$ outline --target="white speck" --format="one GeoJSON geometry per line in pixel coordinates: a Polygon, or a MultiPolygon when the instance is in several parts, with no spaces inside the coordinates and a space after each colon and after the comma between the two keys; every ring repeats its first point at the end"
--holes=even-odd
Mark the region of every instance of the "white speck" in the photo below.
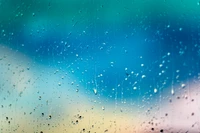
{"type": "Polygon", "coordinates": [[[179,31],[182,31],[182,28],[179,28],[179,31]]]}
{"type": "Polygon", "coordinates": [[[145,78],[146,76],[147,75],[142,75],[142,78],[145,78]]]}
{"type": "Polygon", "coordinates": [[[133,87],[133,90],[136,90],[137,88],[138,87],[133,87]]]}
{"type": "Polygon", "coordinates": [[[154,92],[155,93],[157,93],[157,89],[155,87],[154,92]]]}
{"type": "Polygon", "coordinates": [[[162,67],[163,65],[164,64],[160,64],[159,67],[162,67]]]}
{"type": "Polygon", "coordinates": [[[167,25],[167,28],[170,28],[170,25],[167,25]]]}
{"type": "Polygon", "coordinates": [[[167,55],[169,56],[170,54],[168,51],[167,55]]]}
{"type": "Polygon", "coordinates": [[[183,89],[186,85],[185,84],[181,84],[181,86],[183,89]]]}
{"type": "Polygon", "coordinates": [[[145,64],[141,64],[141,67],[145,66],[143,65],[145,64]]]}
{"type": "Polygon", "coordinates": [[[102,106],[102,110],[105,110],[105,108],[106,107],[102,106]]]}
{"type": "Polygon", "coordinates": [[[172,89],[171,92],[172,95],[174,95],[174,89],[172,89]]]}
{"type": "Polygon", "coordinates": [[[95,95],[97,95],[97,89],[93,89],[95,95]]]}
{"type": "Polygon", "coordinates": [[[134,74],[133,70],[132,72],[131,70],[131,74],[134,74]]]}
{"type": "Polygon", "coordinates": [[[125,68],[126,72],[128,69],[129,68],[125,68]]]}

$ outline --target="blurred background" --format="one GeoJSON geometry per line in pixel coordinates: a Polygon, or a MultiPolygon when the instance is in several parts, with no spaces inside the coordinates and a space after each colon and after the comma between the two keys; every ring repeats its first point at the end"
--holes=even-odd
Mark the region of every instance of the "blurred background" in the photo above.
{"type": "Polygon", "coordinates": [[[0,0],[0,114],[0,132],[5,133],[27,133],[31,132],[36,133],[100,133],[104,132],[115,133],[132,133],[171,132],[196,133],[200,132],[200,100],[199,96],[200,62],[200,1],[196,0],[86,0],[0,0]]]}

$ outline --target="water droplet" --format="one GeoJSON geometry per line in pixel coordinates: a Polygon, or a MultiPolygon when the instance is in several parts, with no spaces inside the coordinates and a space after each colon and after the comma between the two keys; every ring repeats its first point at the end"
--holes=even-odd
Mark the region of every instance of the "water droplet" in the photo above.
{"type": "Polygon", "coordinates": [[[181,84],[181,87],[184,88],[185,88],[186,85],[185,84],[181,84]]]}
{"type": "Polygon", "coordinates": [[[146,76],[147,75],[142,75],[142,78],[145,78],[146,76]]]}
{"type": "Polygon", "coordinates": [[[172,89],[171,92],[172,95],[174,95],[174,89],[172,89]]]}
{"type": "Polygon", "coordinates": [[[95,95],[97,95],[97,89],[93,89],[95,95]]]}
{"type": "Polygon", "coordinates": [[[157,93],[157,89],[155,87],[154,92],[155,93],[157,93]]]}
{"type": "Polygon", "coordinates": [[[190,115],[194,116],[194,112],[190,115]]]}

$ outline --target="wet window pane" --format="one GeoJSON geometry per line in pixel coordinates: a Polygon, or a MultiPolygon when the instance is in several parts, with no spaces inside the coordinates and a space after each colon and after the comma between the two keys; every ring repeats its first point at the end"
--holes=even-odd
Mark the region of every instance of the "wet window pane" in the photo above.
{"type": "Polygon", "coordinates": [[[0,132],[5,133],[106,133],[149,133],[153,132],[168,133],[178,132],[185,133],[195,133],[200,132],[200,97],[200,38],[200,1],[196,0],[74,0],[0,0],[0,114],[0,132]]]}

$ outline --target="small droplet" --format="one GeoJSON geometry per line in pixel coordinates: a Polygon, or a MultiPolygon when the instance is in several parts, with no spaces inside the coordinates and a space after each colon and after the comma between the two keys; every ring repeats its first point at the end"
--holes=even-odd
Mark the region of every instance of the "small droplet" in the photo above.
{"type": "Polygon", "coordinates": [[[181,87],[184,88],[185,88],[186,85],[185,84],[181,84],[181,87]]]}
{"type": "Polygon", "coordinates": [[[147,75],[142,75],[142,78],[145,78],[146,76],[147,75]]]}
{"type": "Polygon", "coordinates": [[[97,95],[97,89],[93,89],[95,95],[97,95]]]}
{"type": "Polygon", "coordinates": [[[194,113],[190,114],[193,116],[194,116],[194,113]]]}
{"type": "Polygon", "coordinates": [[[172,95],[174,95],[174,89],[172,89],[171,92],[172,95]]]}
{"type": "Polygon", "coordinates": [[[157,89],[155,87],[154,92],[155,93],[157,93],[157,89]]]}

